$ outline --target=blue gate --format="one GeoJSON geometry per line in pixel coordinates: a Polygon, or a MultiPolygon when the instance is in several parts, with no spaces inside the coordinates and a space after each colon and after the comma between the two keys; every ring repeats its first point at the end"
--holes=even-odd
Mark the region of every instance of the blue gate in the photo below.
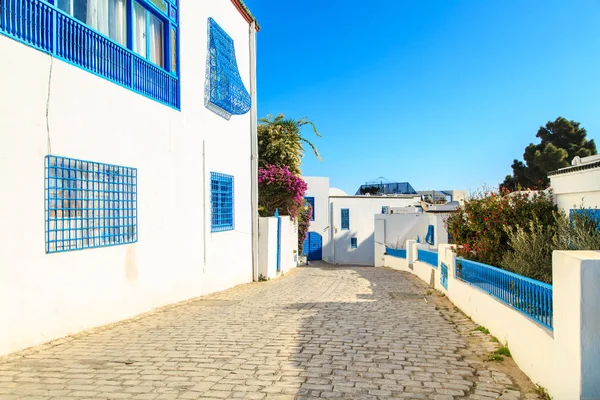
{"type": "Polygon", "coordinates": [[[304,242],[303,249],[303,255],[307,255],[307,260],[310,261],[322,260],[322,236],[315,232],[309,232],[307,237],[304,242]]]}
{"type": "Polygon", "coordinates": [[[444,263],[442,261],[441,265],[441,269],[440,280],[441,285],[447,290],[448,290],[448,266],[444,263]]]}
{"type": "Polygon", "coordinates": [[[273,216],[277,218],[277,238],[276,259],[276,271],[280,273],[281,267],[281,218],[279,215],[278,209],[276,209],[275,215],[273,216]]]}

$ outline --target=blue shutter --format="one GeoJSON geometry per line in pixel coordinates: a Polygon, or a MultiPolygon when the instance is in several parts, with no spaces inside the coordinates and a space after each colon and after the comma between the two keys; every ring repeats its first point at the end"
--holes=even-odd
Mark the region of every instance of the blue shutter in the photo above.
{"type": "Polygon", "coordinates": [[[350,229],[349,214],[349,209],[341,209],[341,229],[344,230],[348,230],[350,229]]]}
{"type": "Polygon", "coordinates": [[[433,245],[434,245],[434,227],[433,225],[429,225],[428,227],[428,231],[425,240],[428,244],[433,245]]]}
{"type": "Polygon", "coordinates": [[[351,238],[351,249],[356,249],[357,247],[357,238],[351,238]]]}

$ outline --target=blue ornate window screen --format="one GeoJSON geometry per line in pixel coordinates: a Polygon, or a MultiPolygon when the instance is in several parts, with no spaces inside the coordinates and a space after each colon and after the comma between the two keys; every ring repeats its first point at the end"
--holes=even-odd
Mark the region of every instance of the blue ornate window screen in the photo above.
{"type": "Polygon", "coordinates": [[[178,0],[111,0],[107,15],[88,11],[88,7],[93,6],[95,0],[1,0],[0,5],[0,33],[10,37],[124,87],[174,108],[180,109],[178,9],[178,0]],[[155,32],[157,39],[154,43],[154,62],[149,58],[134,51],[136,38],[144,35],[143,31],[137,30],[134,15],[134,3],[143,7],[151,18],[157,23],[151,26],[147,24],[146,33],[155,32]],[[161,23],[163,28],[158,34],[158,27],[161,23]]]}
{"type": "Polygon", "coordinates": [[[305,197],[305,201],[310,205],[312,209],[311,218],[310,220],[313,221],[315,220],[315,201],[314,197],[305,197]]]}
{"type": "Polygon", "coordinates": [[[351,249],[356,249],[357,247],[357,238],[351,238],[351,249]]]}
{"type": "Polygon", "coordinates": [[[46,253],[51,253],[137,242],[137,169],[126,167],[48,155],[45,160],[46,253]]]}
{"type": "Polygon", "coordinates": [[[205,107],[226,119],[230,119],[232,115],[243,115],[251,109],[251,98],[243,83],[239,72],[235,54],[234,40],[210,17],[208,23],[208,48],[205,87],[205,107]]]}
{"type": "Polygon", "coordinates": [[[434,226],[429,224],[427,234],[425,240],[425,242],[431,245],[434,245],[434,226]]]}
{"type": "Polygon", "coordinates": [[[344,230],[349,230],[350,228],[350,224],[349,209],[341,209],[341,229],[344,230]]]}
{"type": "Polygon", "coordinates": [[[215,232],[234,230],[234,177],[229,175],[219,173],[211,172],[211,231],[215,232]]]}

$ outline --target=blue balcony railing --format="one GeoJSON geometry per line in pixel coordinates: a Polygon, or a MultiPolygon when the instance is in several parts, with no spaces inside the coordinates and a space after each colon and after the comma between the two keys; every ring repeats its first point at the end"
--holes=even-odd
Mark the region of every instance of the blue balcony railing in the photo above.
{"type": "Polygon", "coordinates": [[[418,249],[417,254],[418,252],[418,260],[423,262],[429,264],[435,268],[439,267],[438,266],[438,253],[435,251],[422,249],[418,249]]]}
{"type": "Polygon", "coordinates": [[[180,109],[179,78],[168,72],[78,21],[42,0],[0,0],[0,32],[24,43],[91,72],[115,83],[175,108],[180,109]]]}
{"type": "Polygon", "coordinates": [[[456,261],[456,278],[460,279],[489,293],[500,300],[511,306],[545,326],[551,329],[553,328],[553,294],[552,285],[535,280],[488,265],[459,258],[456,261]]]}
{"type": "Polygon", "coordinates": [[[406,259],[407,255],[407,253],[406,249],[395,249],[386,247],[386,254],[389,256],[393,257],[406,259]]]}

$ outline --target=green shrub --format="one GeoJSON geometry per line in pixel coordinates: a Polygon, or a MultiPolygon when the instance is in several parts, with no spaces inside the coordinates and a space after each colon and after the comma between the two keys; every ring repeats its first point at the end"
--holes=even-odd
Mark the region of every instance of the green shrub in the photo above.
{"type": "Polygon", "coordinates": [[[557,232],[556,224],[543,226],[537,219],[529,222],[527,229],[520,226],[506,228],[508,235],[510,249],[505,253],[501,264],[505,268],[515,273],[548,283],[552,283],[552,252],[554,247],[553,243],[557,232]]]}
{"type": "Polygon", "coordinates": [[[496,350],[493,354],[501,356],[511,357],[511,355],[510,351],[507,346],[502,346],[496,350]]]}
{"type": "Polygon", "coordinates": [[[479,331],[485,334],[489,334],[490,333],[488,329],[482,326],[478,326],[478,327],[473,330],[475,331],[479,331]]]}
{"type": "Polygon", "coordinates": [[[573,212],[569,219],[563,211],[558,211],[553,214],[554,220],[552,224],[545,224],[536,218],[529,222],[527,229],[521,226],[505,228],[508,236],[509,244],[509,249],[504,255],[502,262],[503,267],[518,274],[549,283],[552,283],[552,251],[557,250],[600,250],[600,222],[595,219],[581,207],[579,212],[573,212]]]}
{"type": "Polygon", "coordinates": [[[457,255],[471,260],[502,267],[503,257],[510,250],[508,232],[518,226],[524,227],[528,231],[531,221],[537,219],[541,224],[550,225],[554,223],[554,212],[558,210],[553,201],[551,192],[537,192],[511,193],[505,189],[499,192],[495,191],[486,191],[472,195],[465,203],[465,205],[447,218],[446,225],[453,243],[459,245],[457,255]]]}

